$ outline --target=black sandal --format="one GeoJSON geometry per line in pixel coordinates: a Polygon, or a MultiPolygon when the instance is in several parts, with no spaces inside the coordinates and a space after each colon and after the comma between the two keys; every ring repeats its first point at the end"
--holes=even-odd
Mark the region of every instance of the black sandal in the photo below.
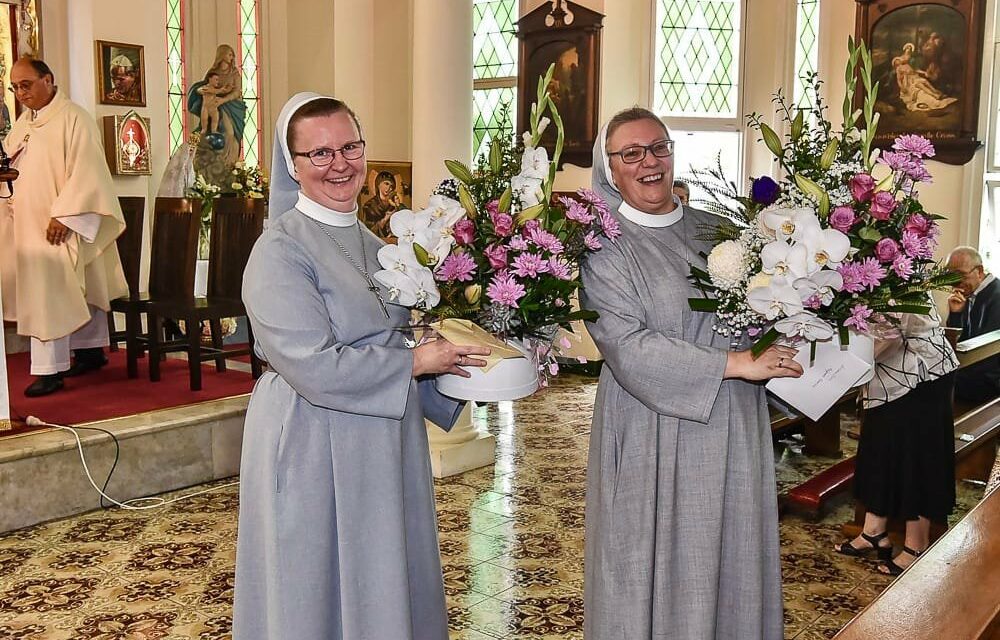
{"type": "Polygon", "coordinates": [[[859,536],[872,546],[868,548],[858,548],[853,546],[853,540],[848,540],[834,547],[837,552],[843,555],[854,557],[866,557],[870,552],[875,551],[880,560],[891,561],[893,547],[891,545],[884,547],[878,544],[887,537],[888,533],[884,531],[880,534],[872,536],[862,532],[859,536]]]}
{"type": "MultiPolygon", "coordinates": [[[[908,567],[901,567],[894,562],[894,560],[888,560],[878,567],[879,573],[882,573],[883,575],[898,576],[908,567]]],[[[912,556],[916,559],[922,555],[923,551],[916,551],[906,546],[903,546],[902,553],[906,553],[912,556]]],[[[912,566],[912,562],[909,566],[912,566]]]]}

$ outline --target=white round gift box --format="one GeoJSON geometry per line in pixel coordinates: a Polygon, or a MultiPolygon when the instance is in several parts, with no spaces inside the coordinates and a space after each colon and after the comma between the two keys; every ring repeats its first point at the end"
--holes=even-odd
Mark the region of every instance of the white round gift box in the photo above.
{"type": "MultiPolygon", "coordinates": [[[[537,360],[533,355],[520,357],[503,359],[486,373],[479,367],[463,367],[472,375],[468,378],[450,374],[445,374],[437,377],[435,383],[439,392],[452,398],[482,402],[493,402],[514,400],[529,396],[537,390],[539,385],[537,360]]],[[[511,344],[523,352],[521,347],[511,344]]]]}

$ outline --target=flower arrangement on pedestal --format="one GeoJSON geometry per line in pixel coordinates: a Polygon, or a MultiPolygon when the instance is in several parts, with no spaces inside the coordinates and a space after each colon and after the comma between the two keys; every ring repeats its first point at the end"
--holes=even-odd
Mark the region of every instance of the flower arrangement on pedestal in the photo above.
{"type": "Polygon", "coordinates": [[[269,185],[268,181],[259,167],[253,166],[248,168],[243,162],[238,162],[232,170],[231,175],[230,190],[225,191],[217,185],[210,182],[201,174],[196,174],[195,181],[188,191],[188,197],[199,200],[201,205],[198,253],[199,259],[208,259],[212,211],[214,206],[214,199],[224,196],[257,199],[266,198],[269,185]]]}
{"type": "Polygon", "coordinates": [[[608,213],[606,203],[590,190],[581,190],[573,197],[551,197],[556,166],[563,147],[563,126],[558,113],[545,91],[552,74],[551,68],[538,84],[538,99],[530,115],[530,131],[524,134],[520,161],[512,141],[497,136],[490,145],[489,154],[480,158],[474,170],[453,159],[444,162],[455,179],[444,182],[431,197],[427,208],[418,211],[402,210],[392,215],[389,226],[399,243],[381,248],[378,258],[383,269],[373,275],[387,289],[392,302],[421,310],[429,320],[456,319],[472,321],[500,340],[520,340],[527,351],[538,358],[543,378],[559,371],[555,359],[560,345],[554,344],[557,327],[569,328],[571,321],[596,317],[592,312],[572,309],[572,297],[581,284],[576,270],[583,254],[600,249],[602,238],[615,238],[619,233],[616,222],[608,213]],[[546,149],[538,146],[543,132],[551,122],[557,128],[557,139],[551,163],[546,149]]]}
{"type": "Polygon", "coordinates": [[[941,216],[926,212],[918,199],[917,186],[932,179],[923,162],[935,154],[933,145],[922,136],[908,135],[897,138],[891,151],[871,150],[880,115],[873,110],[878,88],[872,81],[870,53],[863,44],[850,41],[843,130],[834,131],[819,95],[820,82],[813,77],[814,106],[807,110],[791,108],[779,91],[774,99],[789,128],[784,140],[756,114],[749,119],[787,176],[779,182],[765,176],[753,180],[749,196],[740,195],[734,183],[726,180],[720,168],[696,171],[693,182],[711,194],[706,208],[725,219],[709,232],[717,243],[708,257],[708,272],[692,268],[691,279],[706,296],[689,301],[692,309],[717,313],[716,332],[736,338],[745,333],[756,340],[752,350],[758,354],[780,337],[814,343],[834,337],[847,346],[851,333],[869,335],[892,331],[897,322],[890,313],[930,313],[929,290],[948,288],[956,279],[933,261],[941,216]],[[855,113],[852,106],[859,81],[864,94],[863,108],[855,113]]]}

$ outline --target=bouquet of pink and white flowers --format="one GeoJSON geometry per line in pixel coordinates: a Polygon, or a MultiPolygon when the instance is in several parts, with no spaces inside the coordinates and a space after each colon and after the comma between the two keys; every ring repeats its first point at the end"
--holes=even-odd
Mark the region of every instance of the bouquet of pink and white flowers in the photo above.
{"type": "Polygon", "coordinates": [[[556,374],[554,341],[557,327],[569,328],[572,321],[595,317],[595,313],[573,309],[571,301],[580,284],[577,269],[583,254],[600,249],[602,238],[615,238],[620,232],[604,201],[590,190],[580,190],[573,196],[553,197],[552,187],[563,144],[562,122],[546,91],[552,68],[539,82],[538,99],[530,115],[530,131],[524,134],[520,155],[513,141],[499,136],[492,141],[488,156],[480,157],[474,169],[452,159],[444,162],[454,177],[439,186],[426,209],[397,211],[388,224],[399,243],[383,247],[378,254],[382,268],[373,277],[388,289],[392,302],[422,310],[431,319],[457,318],[472,321],[501,340],[520,339],[536,352],[545,373],[556,374]],[[543,130],[551,123],[558,129],[553,161],[540,143],[543,130]]]}
{"type": "Polygon", "coordinates": [[[709,255],[707,272],[693,267],[691,279],[706,295],[690,301],[692,308],[718,314],[717,332],[734,337],[745,333],[757,340],[753,350],[758,353],[782,336],[814,342],[838,335],[841,344],[848,344],[850,331],[868,335],[893,326],[892,313],[930,313],[928,291],[948,288],[956,279],[933,261],[941,217],[925,211],[918,198],[917,185],[932,180],[923,162],[935,154],[933,145],[924,137],[909,135],[898,137],[890,151],[871,150],[879,116],[873,109],[878,87],[871,79],[871,56],[863,44],[850,42],[843,130],[834,133],[819,95],[820,83],[813,77],[814,105],[808,112],[790,107],[779,91],[774,99],[789,126],[784,141],[756,114],[749,119],[787,176],[779,182],[764,176],[753,181],[750,196],[739,195],[734,184],[723,177],[720,169],[695,171],[694,182],[709,192],[711,200],[706,207],[726,219],[710,232],[717,243],[709,255]],[[851,105],[859,81],[864,91],[863,108],[856,113],[851,105]]]}

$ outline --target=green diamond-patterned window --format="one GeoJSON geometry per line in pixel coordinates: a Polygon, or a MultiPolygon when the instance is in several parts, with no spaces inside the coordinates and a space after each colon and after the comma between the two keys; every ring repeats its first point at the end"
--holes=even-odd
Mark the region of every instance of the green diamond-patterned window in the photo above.
{"type": "Polygon", "coordinates": [[[654,109],[663,116],[713,117],[738,117],[740,32],[741,18],[741,0],[657,0],[657,12],[656,53],[654,61],[654,109]]]}
{"type": "Polygon", "coordinates": [[[185,143],[187,134],[186,99],[186,78],[184,70],[185,53],[184,42],[184,21],[185,11],[184,0],[165,0],[166,14],[167,66],[168,94],[167,98],[168,114],[169,149],[171,153],[185,143]]]}
{"type": "Polygon", "coordinates": [[[516,121],[514,109],[516,100],[517,44],[515,26],[519,4],[517,0],[474,0],[473,30],[473,158],[485,150],[496,135],[513,135],[512,123],[516,121]],[[506,104],[510,108],[506,122],[501,116],[501,107],[506,104]]]}
{"type": "Polygon", "coordinates": [[[820,12],[820,0],[797,0],[796,34],[795,73],[795,91],[794,100],[797,105],[807,107],[810,99],[809,92],[811,75],[817,73],[818,45],[818,36],[820,12]]]}
{"type": "Polygon", "coordinates": [[[260,57],[258,31],[259,25],[258,0],[237,0],[239,16],[239,57],[241,66],[242,96],[247,106],[243,135],[242,153],[245,166],[260,166],[261,150],[260,87],[258,63],[260,57]]]}

